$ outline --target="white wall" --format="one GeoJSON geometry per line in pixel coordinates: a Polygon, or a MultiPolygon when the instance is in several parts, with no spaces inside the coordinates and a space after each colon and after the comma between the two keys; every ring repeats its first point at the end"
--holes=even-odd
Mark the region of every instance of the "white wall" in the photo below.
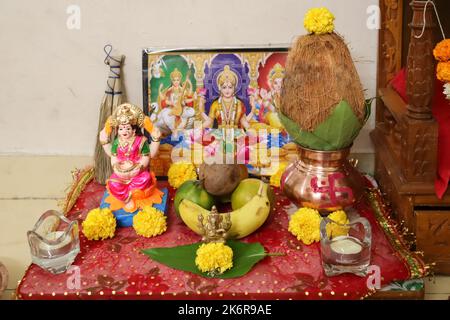
{"type": "MultiPolygon", "coordinates": [[[[109,43],[127,58],[124,69],[126,91],[130,102],[142,105],[141,48],[146,47],[174,46],[178,47],[286,44],[291,42],[296,35],[304,33],[303,16],[310,7],[326,5],[336,15],[336,30],[345,37],[349,45],[364,86],[368,91],[367,96],[375,96],[378,31],[366,28],[367,7],[372,4],[378,4],[378,0],[330,0],[326,1],[272,0],[107,0],[0,0],[0,59],[2,72],[0,72],[0,154],[22,153],[35,154],[92,155],[98,119],[98,111],[105,87],[108,68],[103,63],[104,57],[103,46],[109,43]],[[71,3],[81,7],[81,30],[69,30],[66,26],[67,15],[66,10],[71,3]]],[[[354,145],[353,152],[369,152],[373,150],[368,135],[373,126],[373,118],[354,145]]]]}

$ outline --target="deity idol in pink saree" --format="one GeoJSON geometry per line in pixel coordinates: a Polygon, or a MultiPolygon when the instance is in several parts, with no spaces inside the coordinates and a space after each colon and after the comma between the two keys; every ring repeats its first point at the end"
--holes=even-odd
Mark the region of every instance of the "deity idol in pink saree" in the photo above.
{"type": "Polygon", "coordinates": [[[154,127],[148,118],[144,117],[142,112],[138,107],[128,104],[123,104],[118,106],[116,111],[106,124],[100,135],[100,140],[103,145],[105,151],[111,158],[111,162],[113,169],[113,173],[107,181],[106,186],[109,194],[104,201],[109,204],[112,211],[123,209],[127,212],[133,212],[146,206],[161,203],[163,193],[156,188],[156,179],[154,173],[149,170],[149,166],[150,158],[155,156],[158,150],[160,133],[158,129],[154,127]],[[112,127],[117,128],[117,136],[111,144],[108,140],[108,131],[112,132],[112,127]],[[142,135],[142,127],[151,132],[152,142],[149,144],[146,137],[142,135]]]}

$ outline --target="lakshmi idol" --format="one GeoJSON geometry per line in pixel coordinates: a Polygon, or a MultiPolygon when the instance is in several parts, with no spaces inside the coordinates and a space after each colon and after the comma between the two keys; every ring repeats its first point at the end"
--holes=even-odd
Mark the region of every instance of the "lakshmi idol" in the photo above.
{"type": "Polygon", "coordinates": [[[161,203],[163,193],[156,188],[156,179],[154,173],[149,170],[150,158],[155,157],[158,152],[161,134],[158,128],[152,124],[149,118],[145,117],[141,109],[133,104],[125,103],[118,106],[113,114],[107,121],[104,128],[100,133],[99,138],[104,150],[107,155],[111,157],[111,163],[114,171],[106,183],[108,195],[103,201],[108,205],[112,211],[123,209],[125,212],[132,213],[143,207],[161,203]],[[142,134],[142,128],[151,133],[151,143],[149,144],[146,137],[142,134]],[[114,128],[116,131],[116,138],[111,142],[108,137],[114,128]]]}
{"type": "Polygon", "coordinates": [[[238,77],[236,73],[230,69],[229,65],[225,65],[224,70],[217,76],[217,86],[220,92],[220,97],[212,102],[208,116],[204,112],[202,115],[204,127],[212,127],[216,119],[218,128],[232,128],[249,129],[249,120],[253,115],[252,111],[249,115],[246,115],[246,111],[244,103],[235,96],[238,77]]]}

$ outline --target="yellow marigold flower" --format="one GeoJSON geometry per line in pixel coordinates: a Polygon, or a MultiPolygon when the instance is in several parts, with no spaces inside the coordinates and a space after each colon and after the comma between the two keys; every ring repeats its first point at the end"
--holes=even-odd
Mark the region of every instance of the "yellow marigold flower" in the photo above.
{"type": "Polygon", "coordinates": [[[197,175],[195,166],[191,163],[172,163],[168,171],[168,182],[172,187],[177,188],[186,181],[191,180],[197,180],[197,175]]]}
{"type": "Polygon", "coordinates": [[[437,44],[433,51],[434,56],[436,60],[443,62],[446,62],[450,60],[450,39],[445,39],[443,40],[437,44]]]}
{"type": "Polygon", "coordinates": [[[143,210],[138,212],[133,218],[133,227],[137,234],[148,238],[159,235],[165,232],[167,229],[166,217],[163,212],[155,208],[150,206],[146,206],[143,210]]]}
{"type": "Polygon", "coordinates": [[[327,8],[321,7],[323,8],[313,8],[309,10],[306,14],[304,18],[304,26],[309,33],[320,34],[332,33],[334,30],[334,21],[335,17],[327,8]]]}
{"type": "Polygon", "coordinates": [[[82,223],[82,230],[84,235],[90,240],[102,240],[113,237],[115,233],[116,225],[116,220],[113,214],[110,209],[106,208],[103,209],[97,208],[90,211],[85,219],[82,223]]]}
{"type": "Polygon", "coordinates": [[[280,187],[281,177],[285,170],[287,166],[287,163],[285,162],[281,163],[280,162],[279,168],[277,172],[271,176],[270,181],[270,185],[277,187],[280,187]]]}
{"type": "Polygon", "coordinates": [[[320,241],[320,227],[321,217],[318,211],[314,209],[304,207],[300,209],[292,215],[289,222],[289,226],[288,230],[301,241],[307,245],[320,241]]]}
{"type": "Polygon", "coordinates": [[[450,82],[450,61],[446,62],[439,62],[437,66],[437,77],[440,81],[445,82],[450,82]]]}
{"type": "Polygon", "coordinates": [[[203,244],[197,249],[195,263],[201,272],[214,273],[216,272],[220,274],[233,267],[233,253],[232,249],[228,246],[222,243],[206,243],[208,244],[203,244]]]}
{"type": "MultiPolygon", "coordinates": [[[[348,233],[348,227],[340,226],[336,224],[332,223],[328,223],[326,226],[327,235],[329,238],[333,238],[339,236],[347,235],[348,233]]],[[[332,213],[328,215],[328,218],[333,221],[340,224],[347,224],[350,222],[349,221],[346,214],[343,210],[339,210],[332,213]]]]}

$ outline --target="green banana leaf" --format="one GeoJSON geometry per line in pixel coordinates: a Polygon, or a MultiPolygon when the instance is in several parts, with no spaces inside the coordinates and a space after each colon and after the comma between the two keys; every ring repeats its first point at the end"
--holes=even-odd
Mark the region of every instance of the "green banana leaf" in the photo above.
{"type": "MultiPolygon", "coordinates": [[[[154,260],[175,269],[186,271],[206,277],[212,277],[207,274],[200,271],[195,264],[196,252],[201,243],[196,243],[188,245],[165,248],[154,248],[142,250],[142,252],[154,260]]],[[[214,277],[225,279],[239,277],[244,275],[250,271],[253,266],[268,255],[265,251],[263,246],[259,243],[248,243],[232,240],[228,240],[226,244],[233,250],[233,267],[222,274],[214,277]]]]}
{"type": "Polygon", "coordinates": [[[303,130],[292,120],[280,112],[279,116],[282,123],[291,137],[293,141],[305,147],[316,150],[330,151],[345,148],[351,145],[370,115],[370,107],[374,98],[365,101],[365,118],[361,124],[347,101],[343,100],[338,104],[328,118],[316,127],[313,132],[308,132],[303,130]]]}

